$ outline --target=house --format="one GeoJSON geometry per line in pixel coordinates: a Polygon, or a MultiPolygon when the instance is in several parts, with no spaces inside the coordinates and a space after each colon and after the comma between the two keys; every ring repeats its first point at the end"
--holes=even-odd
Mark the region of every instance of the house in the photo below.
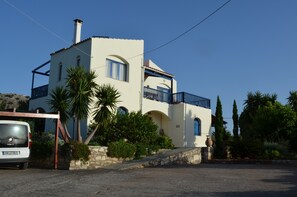
{"type": "MultiPolygon", "coordinates": [[[[87,70],[91,70],[95,71],[97,75],[96,82],[99,84],[110,84],[116,88],[121,94],[118,110],[125,112],[140,111],[144,114],[148,114],[158,126],[159,132],[168,135],[173,141],[175,147],[201,147],[205,146],[206,136],[210,134],[212,118],[209,99],[184,92],[177,92],[177,82],[172,75],[163,70],[157,65],[150,60],[144,61],[144,40],[119,39],[104,37],[91,37],[84,40],[80,40],[80,34],[82,21],[76,18],[75,23],[74,44],[67,48],[62,49],[51,54],[51,60],[33,70],[32,91],[29,109],[44,112],[50,112],[50,106],[46,103],[49,98],[49,93],[58,86],[65,86],[66,69],[71,66],[84,66],[87,70]],[[35,87],[35,76],[37,73],[48,77],[49,83],[43,86],[35,87]],[[50,64],[50,69],[45,72],[39,72],[40,69],[50,64]]],[[[81,122],[83,138],[86,136],[88,125],[92,119],[91,114],[87,119],[81,122]]],[[[47,131],[54,130],[52,121],[46,120],[44,129],[47,131]]],[[[69,122],[69,133],[75,135],[73,131],[74,124],[74,120],[69,122]]]]}

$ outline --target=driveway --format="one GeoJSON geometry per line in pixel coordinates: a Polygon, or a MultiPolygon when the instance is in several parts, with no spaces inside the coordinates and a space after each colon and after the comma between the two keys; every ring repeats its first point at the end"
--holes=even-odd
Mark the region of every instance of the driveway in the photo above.
{"type": "Polygon", "coordinates": [[[0,192],[1,196],[68,196],[74,197],[79,196],[242,196],[297,196],[297,167],[289,165],[271,165],[249,164],[201,164],[194,166],[174,166],[163,168],[148,168],[128,170],[111,170],[103,169],[80,171],[47,170],[37,169],[28,169],[23,171],[12,168],[0,168],[0,192]]]}

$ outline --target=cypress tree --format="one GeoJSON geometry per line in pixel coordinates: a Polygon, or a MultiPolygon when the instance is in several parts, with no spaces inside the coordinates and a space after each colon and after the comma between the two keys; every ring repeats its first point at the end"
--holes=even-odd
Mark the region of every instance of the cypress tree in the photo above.
{"type": "Polygon", "coordinates": [[[219,159],[224,158],[224,148],[223,137],[225,130],[223,123],[222,106],[219,96],[217,98],[217,102],[215,116],[216,116],[215,123],[215,141],[214,156],[219,159]]]}
{"type": "Polygon", "coordinates": [[[238,111],[236,102],[234,99],[233,108],[233,117],[232,115],[233,123],[233,134],[235,139],[238,139],[239,123],[238,111]]]}

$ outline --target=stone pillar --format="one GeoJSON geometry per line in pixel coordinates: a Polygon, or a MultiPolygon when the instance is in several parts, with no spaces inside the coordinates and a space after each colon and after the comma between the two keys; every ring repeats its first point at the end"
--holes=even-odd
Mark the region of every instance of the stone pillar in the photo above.
{"type": "Polygon", "coordinates": [[[205,162],[206,162],[212,159],[213,153],[213,147],[202,147],[202,161],[205,162]]]}

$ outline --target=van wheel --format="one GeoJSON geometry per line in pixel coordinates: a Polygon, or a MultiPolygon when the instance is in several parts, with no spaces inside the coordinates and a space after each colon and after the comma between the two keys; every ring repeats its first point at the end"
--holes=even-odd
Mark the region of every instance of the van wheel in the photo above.
{"type": "Polygon", "coordinates": [[[25,162],[19,165],[19,169],[24,170],[28,168],[28,162],[25,162]]]}

